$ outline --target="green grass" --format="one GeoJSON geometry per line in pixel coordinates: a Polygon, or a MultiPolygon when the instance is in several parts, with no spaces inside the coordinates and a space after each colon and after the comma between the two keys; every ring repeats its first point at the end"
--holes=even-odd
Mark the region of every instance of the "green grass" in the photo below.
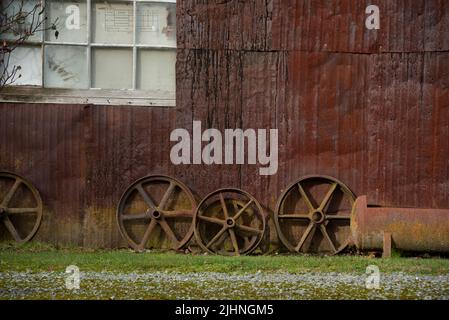
{"type": "Polygon", "coordinates": [[[254,273],[259,271],[272,273],[285,272],[296,274],[311,272],[329,272],[364,273],[368,265],[374,264],[378,266],[383,273],[403,272],[413,274],[449,274],[449,259],[435,258],[412,258],[394,257],[390,259],[384,259],[353,255],[327,257],[296,255],[278,255],[231,257],[185,254],[170,252],[135,253],[129,250],[88,250],[80,248],[61,248],[57,249],[49,245],[33,243],[20,247],[8,244],[0,244],[0,271],[29,271],[33,272],[46,271],[64,271],[67,266],[74,264],[84,271],[139,272],[177,272],[181,273],[196,272],[254,273]]]}

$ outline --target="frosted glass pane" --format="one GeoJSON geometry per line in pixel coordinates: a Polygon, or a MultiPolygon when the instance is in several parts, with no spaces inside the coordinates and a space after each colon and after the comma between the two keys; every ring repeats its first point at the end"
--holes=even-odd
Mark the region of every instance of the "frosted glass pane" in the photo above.
{"type": "Polygon", "coordinates": [[[99,1],[94,3],[93,24],[94,35],[93,38],[95,43],[120,44],[132,44],[133,40],[133,27],[134,23],[133,12],[133,2],[120,3],[108,1],[99,1]]]}
{"type": "Polygon", "coordinates": [[[44,73],[44,87],[65,88],[71,88],[88,89],[88,80],[86,54],[86,48],[82,47],[74,46],[47,45],[45,48],[44,73]]]}
{"type": "Polygon", "coordinates": [[[41,59],[41,47],[30,47],[22,46],[16,48],[11,54],[8,68],[11,73],[15,65],[21,67],[17,74],[21,74],[21,77],[16,80],[13,85],[42,85],[42,73],[41,68],[42,64],[41,59]]]}
{"type": "Polygon", "coordinates": [[[176,88],[176,51],[154,50],[140,50],[138,53],[138,88],[144,90],[149,90],[170,93],[174,93],[176,88]]]}
{"type": "Polygon", "coordinates": [[[54,30],[46,30],[46,40],[54,42],[70,42],[83,43],[87,42],[87,8],[85,0],[79,1],[74,0],[70,1],[64,0],[52,0],[50,1],[46,0],[46,7],[48,20],[47,27],[50,27],[57,19],[56,26],[57,24],[58,37],[56,38],[54,30]]]}
{"type": "Polygon", "coordinates": [[[92,76],[93,74],[92,85],[94,88],[109,89],[132,89],[132,49],[118,49],[92,48],[92,76]]]}
{"type": "MultiPolygon", "coordinates": [[[[44,14],[39,14],[43,8],[38,5],[41,2],[37,0],[24,0],[22,1],[15,1],[10,4],[10,1],[0,1],[0,12],[4,13],[9,18],[23,16],[24,20],[18,19],[14,19],[19,22],[14,24],[5,32],[0,35],[0,38],[10,40],[22,37],[24,34],[33,30],[39,30],[43,29],[43,22],[44,14]]],[[[30,41],[42,41],[42,31],[37,31],[32,35],[25,40],[30,41]]]]}
{"type": "Polygon", "coordinates": [[[136,16],[137,22],[137,40],[139,44],[161,46],[176,47],[176,4],[168,3],[138,3],[136,16]]]}

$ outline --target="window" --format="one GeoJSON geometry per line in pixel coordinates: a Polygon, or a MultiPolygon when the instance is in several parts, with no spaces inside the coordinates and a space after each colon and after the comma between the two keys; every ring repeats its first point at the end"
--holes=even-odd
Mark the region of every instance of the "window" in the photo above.
{"type": "MultiPolygon", "coordinates": [[[[28,101],[31,94],[37,102],[79,103],[152,105],[175,106],[176,27],[176,0],[161,0],[157,1],[139,0],[46,0],[43,4],[45,8],[45,31],[37,33],[28,39],[26,43],[15,50],[11,55],[10,68],[15,64],[21,66],[21,78],[2,92],[2,100],[19,100],[25,96],[28,101]],[[58,34],[50,28],[55,20],[58,34]]],[[[25,0],[25,6],[33,7],[39,0],[25,0]]],[[[0,36],[7,40],[14,39],[17,35],[11,33],[0,36]]],[[[17,6],[9,6],[6,10],[17,10],[17,6]]]]}

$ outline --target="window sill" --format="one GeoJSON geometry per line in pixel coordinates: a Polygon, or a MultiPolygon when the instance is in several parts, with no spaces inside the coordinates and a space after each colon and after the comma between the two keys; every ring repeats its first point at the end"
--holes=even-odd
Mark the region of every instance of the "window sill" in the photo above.
{"type": "Polygon", "coordinates": [[[140,106],[175,107],[176,103],[175,94],[167,92],[163,93],[159,92],[158,93],[145,91],[123,90],[97,89],[84,90],[82,89],[56,89],[26,86],[10,86],[4,88],[0,94],[0,102],[13,102],[36,103],[67,104],[87,104],[102,105],[121,106],[125,105],[134,106],[140,106]]]}

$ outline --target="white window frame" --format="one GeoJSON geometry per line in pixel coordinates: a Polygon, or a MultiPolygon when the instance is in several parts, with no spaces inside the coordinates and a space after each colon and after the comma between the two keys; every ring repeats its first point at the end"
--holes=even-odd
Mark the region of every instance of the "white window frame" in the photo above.
{"type": "MultiPolygon", "coordinates": [[[[40,47],[41,50],[42,72],[41,86],[19,85],[10,85],[5,87],[0,94],[0,102],[54,103],[61,104],[75,104],[124,105],[148,106],[172,107],[176,106],[176,91],[168,95],[154,92],[150,90],[137,90],[137,54],[139,49],[164,50],[176,51],[176,46],[157,46],[153,45],[139,44],[137,40],[137,5],[148,3],[172,3],[176,4],[176,0],[118,0],[115,2],[122,3],[127,2],[133,4],[133,42],[130,44],[117,44],[93,43],[92,38],[93,32],[92,28],[93,22],[92,17],[94,0],[86,0],[87,19],[87,42],[82,43],[70,42],[55,42],[46,40],[46,32],[42,32],[40,41],[28,41],[23,45],[40,47]],[[68,46],[75,46],[87,48],[86,52],[88,80],[88,85],[90,89],[80,89],[52,88],[44,87],[45,49],[45,45],[68,46]],[[133,64],[132,69],[132,89],[104,89],[92,88],[92,48],[121,48],[132,49],[133,64]]],[[[42,0],[42,5],[45,6],[45,0],[42,0]]]]}

